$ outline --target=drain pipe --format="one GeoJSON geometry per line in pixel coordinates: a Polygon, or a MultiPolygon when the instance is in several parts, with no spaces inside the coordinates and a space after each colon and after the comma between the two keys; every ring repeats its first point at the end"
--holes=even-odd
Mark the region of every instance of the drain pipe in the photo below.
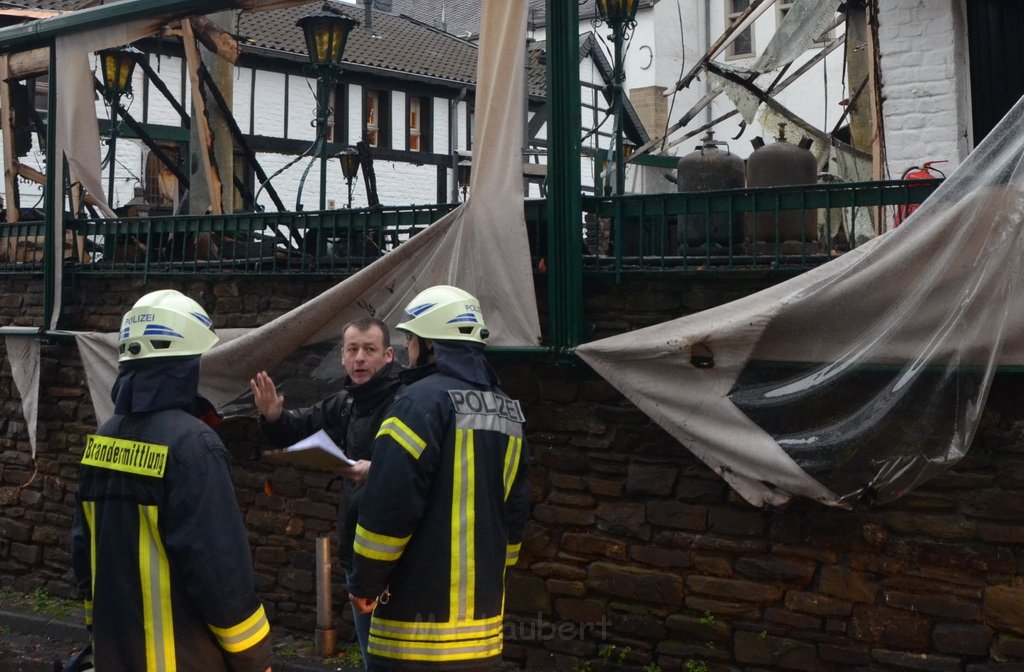
{"type": "MultiPolygon", "coordinates": [[[[704,7],[705,46],[704,53],[707,54],[711,48],[711,23],[710,18],[711,4],[711,0],[705,0],[704,7]]],[[[712,105],[710,102],[705,108],[706,123],[710,125],[713,120],[712,105]]],[[[710,77],[706,76],[704,79],[705,83],[706,95],[710,95],[712,90],[712,86],[710,82],[710,77]]]]}
{"type": "Polygon", "coordinates": [[[331,571],[330,540],[329,536],[319,536],[316,542],[316,628],[315,651],[318,656],[325,657],[333,656],[336,651],[336,631],[333,625],[333,618],[331,584],[331,571]]]}
{"type": "Polygon", "coordinates": [[[449,137],[451,160],[451,168],[449,176],[449,184],[451,185],[450,198],[449,202],[454,203],[459,202],[458,168],[459,159],[458,146],[458,105],[466,99],[468,92],[468,87],[462,87],[458,95],[451,100],[449,107],[449,137]]]}

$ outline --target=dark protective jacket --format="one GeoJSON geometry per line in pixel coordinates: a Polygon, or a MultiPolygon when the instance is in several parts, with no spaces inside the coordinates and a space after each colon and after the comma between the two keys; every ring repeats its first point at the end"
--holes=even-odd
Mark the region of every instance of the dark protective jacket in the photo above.
{"type": "Polygon", "coordinates": [[[349,589],[356,597],[380,597],[371,621],[368,651],[372,662],[385,668],[446,670],[495,663],[501,656],[505,569],[517,560],[528,506],[527,478],[528,466],[521,406],[500,390],[496,377],[482,356],[483,346],[435,342],[436,369],[426,369],[430,375],[408,385],[397,397],[374,442],[374,459],[363,500],[355,542],[354,573],[349,589]]]}
{"type": "MultiPolygon", "coordinates": [[[[283,448],[322,429],[354,460],[371,460],[374,437],[401,384],[399,379],[400,367],[396,362],[390,362],[365,383],[359,386],[346,377],[342,390],[307,408],[284,411],[278,421],[269,423],[261,417],[260,424],[267,438],[276,446],[283,448]]],[[[353,541],[363,486],[342,478],[342,494],[339,502],[338,545],[341,564],[346,570],[351,567],[353,541]]]]}
{"type": "Polygon", "coordinates": [[[198,358],[186,362],[134,362],[123,367],[114,391],[117,413],[86,440],[79,477],[76,513],[72,531],[72,561],[79,590],[85,596],[87,621],[91,624],[96,669],[108,672],[195,671],[263,672],[271,663],[270,625],[255,590],[251,554],[228,468],[228,453],[216,433],[184,408],[193,408],[198,375],[198,358]]]}

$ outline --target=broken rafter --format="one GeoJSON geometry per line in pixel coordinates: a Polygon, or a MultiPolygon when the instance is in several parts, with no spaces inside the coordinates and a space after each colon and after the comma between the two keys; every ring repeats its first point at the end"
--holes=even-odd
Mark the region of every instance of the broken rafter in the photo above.
{"type": "Polygon", "coordinates": [[[667,91],[662,95],[669,96],[686,87],[712,59],[734,40],[736,36],[751,25],[755,19],[773,4],[776,0],[755,0],[736,19],[690,70],[671,90],[667,91]]]}
{"type": "Polygon", "coordinates": [[[270,183],[267,175],[260,164],[256,155],[249,145],[235,119],[233,113],[206,67],[202,64],[199,70],[200,77],[205,84],[223,114],[223,118],[230,130],[235,141],[242,150],[247,159],[251,164],[261,184],[263,184],[279,212],[287,210],[276,191],[270,183]]]}
{"type": "Polygon", "coordinates": [[[200,143],[199,153],[205,170],[210,204],[211,214],[219,215],[223,213],[222,202],[222,184],[216,164],[212,157],[213,145],[213,137],[208,121],[204,96],[199,73],[201,62],[194,35],[189,22],[183,21],[181,25],[183,34],[183,43],[193,95],[192,99],[195,110],[193,120],[199,135],[200,143]]]}

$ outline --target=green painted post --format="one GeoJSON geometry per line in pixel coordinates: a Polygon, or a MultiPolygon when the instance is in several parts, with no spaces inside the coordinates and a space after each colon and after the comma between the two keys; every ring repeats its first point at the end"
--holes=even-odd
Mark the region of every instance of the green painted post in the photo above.
{"type": "Polygon", "coordinates": [[[58,157],[56,150],[56,120],[57,116],[56,91],[58,73],[56,65],[57,53],[56,44],[51,43],[49,53],[49,72],[47,101],[46,150],[47,179],[44,186],[45,203],[44,208],[44,286],[43,329],[50,330],[58,327],[58,317],[54,315],[55,309],[57,264],[62,262],[56,251],[63,248],[63,232],[54,232],[57,209],[63,207],[63,185],[56,183],[54,169],[58,160],[63,161],[63,157],[58,157]]]}
{"type": "Polygon", "coordinates": [[[548,19],[547,100],[549,115],[548,197],[547,201],[548,243],[548,341],[555,348],[570,348],[580,343],[583,335],[582,284],[582,208],[580,195],[581,111],[578,34],[579,28],[579,3],[562,0],[547,0],[547,15],[548,19]]]}

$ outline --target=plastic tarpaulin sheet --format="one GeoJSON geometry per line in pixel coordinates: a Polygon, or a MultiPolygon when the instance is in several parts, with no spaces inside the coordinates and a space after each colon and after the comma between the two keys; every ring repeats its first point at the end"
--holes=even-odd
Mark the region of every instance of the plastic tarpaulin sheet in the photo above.
{"type": "Polygon", "coordinates": [[[894,500],[961,459],[971,446],[996,365],[1024,365],[1024,294],[1021,290],[1021,261],[1024,257],[1024,103],[1019,102],[985,140],[904,225],[819,268],[741,300],[677,320],[580,346],[580,356],[754,505],[781,505],[797,494],[832,505],[850,507],[894,500]]]}
{"type": "MultiPolygon", "coordinates": [[[[417,293],[438,283],[462,287],[480,299],[493,345],[539,345],[540,330],[523,206],[522,168],[523,88],[527,0],[484,0],[477,79],[474,158],[470,196],[466,203],[367,267],[304,304],[257,329],[232,333],[232,339],[215,347],[203,357],[202,393],[220,408],[247,394],[249,379],[260,370],[268,370],[278,382],[305,368],[295,363],[305,359],[300,349],[324,350],[317,345],[337,343],[348,320],[374,315],[394,327],[403,317],[402,310],[417,293]]],[[[116,374],[116,334],[82,334],[77,336],[98,420],[102,421],[113,412],[108,392],[116,374]]]]}

